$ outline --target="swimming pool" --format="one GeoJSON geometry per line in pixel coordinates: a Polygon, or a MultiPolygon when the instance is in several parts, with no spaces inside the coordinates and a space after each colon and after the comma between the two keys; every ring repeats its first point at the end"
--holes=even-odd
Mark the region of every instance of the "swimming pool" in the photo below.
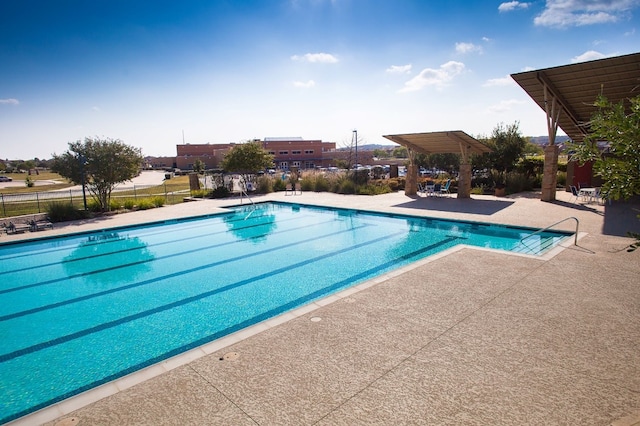
{"type": "Polygon", "coordinates": [[[569,233],[545,232],[526,239],[524,245],[520,240],[534,233],[532,229],[427,218],[312,207],[280,203],[268,203],[230,209],[229,213],[68,236],[0,246],[0,417],[1,424],[84,391],[361,282],[459,244],[539,254],[566,238],[569,233]]]}

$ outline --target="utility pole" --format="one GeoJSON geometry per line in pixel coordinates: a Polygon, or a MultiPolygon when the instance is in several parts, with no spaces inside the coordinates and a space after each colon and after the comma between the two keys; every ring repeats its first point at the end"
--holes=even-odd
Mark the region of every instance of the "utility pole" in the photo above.
{"type": "Polygon", "coordinates": [[[353,131],[353,137],[355,140],[355,163],[356,169],[357,171],[358,159],[358,146],[357,131],[355,128],[353,131]]]}

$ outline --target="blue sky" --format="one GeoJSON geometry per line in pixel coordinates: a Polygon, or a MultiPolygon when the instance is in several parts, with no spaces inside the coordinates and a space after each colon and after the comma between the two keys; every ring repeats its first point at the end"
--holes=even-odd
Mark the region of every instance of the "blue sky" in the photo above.
{"type": "Polygon", "coordinates": [[[296,136],[348,144],[355,128],[362,143],[388,143],[383,134],[453,130],[462,130],[474,136],[489,135],[496,124],[519,122],[523,135],[546,135],[545,115],[510,77],[510,73],[638,52],[640,44],[640,0],[448,1],[396,0],[252,0],[239,1],[3,0],[0,4],[0,158],[49,158],[66,150],[69,142],[94,136],[118,139],[142,149],[144,155],[175,155],[175,144],[186,143],[230,143],[256,138],[296,136]]]}

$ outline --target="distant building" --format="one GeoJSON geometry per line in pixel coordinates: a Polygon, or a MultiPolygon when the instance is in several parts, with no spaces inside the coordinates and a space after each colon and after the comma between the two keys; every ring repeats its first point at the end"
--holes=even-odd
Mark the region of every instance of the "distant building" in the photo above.
{"type": "Polygon", "coordinates": [[[320,140],[305,140],[300,137],[287,137],[283,138],[269,137],[262,141],[263,148],[274,157],[275,168],[278,170],[289,170],[294,168],[300,170],[328,167],[332,165],[333,157],[336,147],[336,142],[323,142],[320,140]]]}
{"type": "Polygon", "coordinates": [[[231,143],[229,144],[180,144],[176,146],[177,150],[177,154],[175,163],[175,167],[182,170],[192,170],[195,162],[198,159],[204,163],[206,169],[217,169],[225,155],[235,144],[231,143]]]}
{"type": "MultiPolygon", "coordinates": [[[[285,138],[265,138],[264,141],[256,140],[261,143],[264,149],[274,156],[274,167],[278,170],[288,170],[295,168],[301,170],[333,166],[336,142],[323,142],[319,140],[305,140],[300,137],[287,137],[285,138]]],[[[214,169],[219,168],[224,155],[237,144],[232,143],[228,144],[177,144],[177,154],[173,167],[183,170],[192,170],[194,162],[198,159],[202,161],[207,169],[214,169]]]]}

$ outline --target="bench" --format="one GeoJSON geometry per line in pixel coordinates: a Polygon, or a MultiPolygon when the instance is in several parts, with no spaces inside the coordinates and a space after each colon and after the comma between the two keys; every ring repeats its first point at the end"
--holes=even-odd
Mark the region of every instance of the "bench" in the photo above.
{"type": "Polygon", "coordinates": [[[4,223],[3,224],[4,229],[7,234],[11,234],[22,233],[28,231],[40,231],[48,228],[53,230],[53,224],[49,219],[46,213],[39,213],[37,214],[17,216],[11,217],[9,221],[4,223]]]}

